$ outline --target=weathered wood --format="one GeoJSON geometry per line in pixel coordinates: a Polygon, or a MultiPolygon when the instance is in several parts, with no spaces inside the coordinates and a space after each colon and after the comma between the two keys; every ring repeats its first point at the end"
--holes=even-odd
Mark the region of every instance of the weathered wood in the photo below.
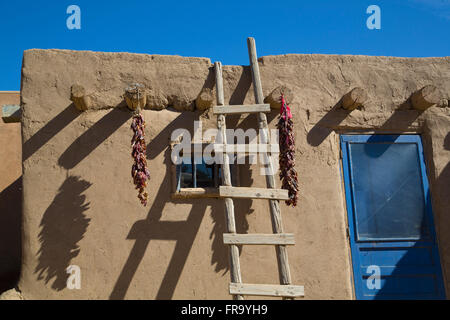
{"type": "Polygon", "coordinates": [[[258,104],[263,103],[264,100],[262,87],[257,56],[256,48],[255,39],[251,37],[250,36],[247,40],[249,57],[251,68],[253,84],[255,99],[256,103],[258,104]]]}
{"type": "Polygon", "coordinates": [[[5,123],[10,123],[21,122],[21,118],[22,112],[21,107],[18,105],[3,105],[2,108],[2,118],[5,123]]]}
{"type": "Polygon", "coordinates": [[[146,99],[146,108],[150,109],[151,110],[162,110],[167,108],[169,104],[168,100],[164,93],[159,89],[151,88],[150,88],[145,91],[147,92],[146,99]]]}
{"type": "Polygon", "coordinates": [[[71,94],[70,99],[74,104],[76,108],[80,111],[84,111],[90,108],[91,100],[90,98],[86,93],[86,91],[84,87],[78,84],[74,84],[71,88],[71,94]]]}
{"type": "MultiPolygon", "coordinates": [[[[263,94],[257,57],[256,47],[254,38],[250,37],[247,40],[248,46],[249,58],[251,67],[255,101],[258,104],[263,103],[263,94]]],[[[280,245],[275,247],[276,249],[278,265],[279,269],[280,283],[286,285],[291,283],[291,277],[288,259],[287,250],[285,246],[280,245]]],[[[271,213],[272,227],[274,233],[284,233],[281,216],[281,212],[278,200],[269,200],[270,209],[271,213]]],[[[266,115],[263,113],[259,113],[258,117],[260,132],[260,143],[265,144],[269,144],[269,135],[266,115]]],[[[267,171],[271,174],[266,174],[266,181],[268,188],[276,188],[273,167],[271,158],[267,154],[263,154],[265,162],[267,165],[267,171]]]]}
{"type": "Polygon", "coordinates": [[[224,92],[223,83],[222,70],[222,66],[221,62],[215,62],[214,64],[215,70],[216,90],[216,95],[217,105],[220,106],[224,106],[224,92]]]}
{"type": "Polygon", "coordinates": [[[180,188],[179,190],[172,194],[172,198],[177,199],[199,198],[219,198],[219,189],[217,188],[207,187],[209,188],[180,188]]]}
{"type": "Polygon", "coordinates": [[[249,113],[249,114],[262,112],[266,113],[270,112],[270,105],[268,104],[256,104],[254,105],[237,105],[217,106],[213,107],[213,114],[217,115],[220,114],[238,114],[249,113]]]}
{"type": "MultiPolygon", "coordinates": [[[[230,263],[230,271],[231,281],[234,283],[242,283],[239,256],[239,248],[235,245],[230,245],[229,255],[230,263]]],[[[225,214],[227,230],[228,233],[236,233],[236,228],[233,199],[229,198],[224,198],[225,210],[225,214]]],[[[222,66],[220,62],[215,62],[215,73],[217,106],[224,106],[224,93],[223,89],[222,66]]],[[[229,160],[228,156],[225,152],[223,155],[222,170],[222,183],[226,186],[231,186],[231,178],[229,160]]],[[[227,144],[225,115],[220,114],[217,120],[217,124],[222,143],[225,145],[227,144]]],[[[233,299],[243,300],[243,295],[235,294],[233,299]]]]}
{"type": "Polygon", "coordinates": [[[411,101],[413,106],[416,110],[420,110],[422,111],[427,109],[430,107],[439,103],[441,99],[441,94],[435,86],[431,85],[427,85],[414,93],[411,97],[411,101]]]}
{"type": "Polygon", "coordinates": [[[342,108],[343,108],[350,111],[355,109],[364,105],[368,98],[368,96],[365,90],[359,87],[356,87],[342,97],[342,108]]]}
{"type": "Polygon", "coordinates": [[[225,145],[216,143],[213,147],[215,152],[238,153],[248,154],[249,153],[261,153],[266,152],[275,153],[279,153],[279,144],[258,144],[254,143],[248,144],[231,144],[225,145]]]}
{"type": "Polygon", "coordinates": [[[200,110],[204,110],[208,109],[212,107],[214,103],[214,95],[213,91],[209,88],[203,88],[198,96],[195,101],[196,107],[196,109],[200,110]]]}
{"type": "Polygon", "coordinates": [[[295,241],[294,234],[236,234],[224,233],[223,238],[224,244],[250,245],[294,245],[295,241]]]}
{"type": "Polygon", "coordinates": [[[125,92],[124,97],[127,105],[130,110],[144,109],[145,106],[147,102],[147,93],[143,85],[136,83],[125,89],[125,92]]]}
{"type": "Polygon", "coordinates": [[[283,95],[287,104],[291,103],[293,99],[293,92],[289,87],[282,85],[284,86],[279,86],[274,89],[264,100],[265,103],[269,103],[271,108],[274,109],[280,109],[281,107],[281,98],[280,100],[281,95],[283,95]]]}
{"type": "Polygon", "coordinates": [[[237,294],[248,295],[263,296],[286,297],[294,298],[295,297],[304,297],[304,286],[288,285],[277,285],[255,284],[230,283],[229,288],[230,294],[237,294]]]}
{"type": "Polygon", "coordinates": [[[239,187],[223,186],[219,186],[219,196],[222,197],[243,198],[252,199],[268,199],[287,200],[289,199],[288,190],[283,189],[261,188],[239,187]]]}

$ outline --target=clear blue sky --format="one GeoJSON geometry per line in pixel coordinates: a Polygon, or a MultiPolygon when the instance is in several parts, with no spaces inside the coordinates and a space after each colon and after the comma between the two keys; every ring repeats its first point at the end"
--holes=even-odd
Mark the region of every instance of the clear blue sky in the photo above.
{"type": "Polygon", "coordinates": [[[324,0],[291,1],[245,0],[206,1],[198,0],[146,1],[129,0],[125,1],[73,0],[12,1],[0,0],[0,90],[20,90],[20,73],[23,51],[32,48],[50,48],[103,51],[121,51],[142,53],[208,57],[226,64],[248,65],[246,42],[248,36],[255,36],[259,55],[295,53],[352,54],[415,57],[438,56],[450,56],[450,0],[352,0],[346,1],[324,0]],[[66,26],[67,15],[66,10],[71,3],[81,7],[81,30],[69,30],[66,26]],[[366,27],[367,7],[374,4],[381,8],[381,30],[370,30],[366,27]]]}

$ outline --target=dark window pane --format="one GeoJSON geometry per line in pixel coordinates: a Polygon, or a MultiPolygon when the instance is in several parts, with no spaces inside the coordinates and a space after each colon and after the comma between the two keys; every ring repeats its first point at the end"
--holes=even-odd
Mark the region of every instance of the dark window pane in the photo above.
{"type": "Polygon", "coordinates": [[[417,146],[413,143],[398,143],[394,144],[384,143],[349,143],[351,173],[354,192],[357,230],[358,240],[393,239],[418,239],[427,235],[425,223],[425,209],[417,146]]]}
{"type": "Polygon", "coordinates": [[[192,168],[192,164],[187,164],[183,163],[179,166],[181,166],[181,170],[180,175],[181,175],[180,180],[180,188],[192,188],[194,187],[193,183],[192,168]]]}
{"type": "Polygon", "coordinates": [[[203,188],[208,187],[214,187],[214,165],[208,165],[203,162],[196,164],[197,183],[197,187],[203,188]]]}

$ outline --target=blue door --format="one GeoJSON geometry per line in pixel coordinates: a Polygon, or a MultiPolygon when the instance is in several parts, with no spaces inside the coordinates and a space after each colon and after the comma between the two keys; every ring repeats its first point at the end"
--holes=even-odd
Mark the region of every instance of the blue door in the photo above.
{"type": "Polygon", "coordinates": [[[341,142],[345,188],[356,299],[445,299],[445,292],[434,228],[430,194],[423,155],[422,143],[419,135],[341,135],[341,142]]]}

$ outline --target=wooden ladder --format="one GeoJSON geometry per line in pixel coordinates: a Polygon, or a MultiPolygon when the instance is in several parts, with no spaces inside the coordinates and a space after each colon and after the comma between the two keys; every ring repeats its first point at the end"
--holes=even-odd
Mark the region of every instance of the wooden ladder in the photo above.
{"type": "Polygon", "coordinates": [[[233,187],[231,183],[230,165],[228,155],[225,151],[227,143],[225,115],[230,114],[256,113],[258,117],[260,137],[260,144],[269,145],[269,133],[266,115],[270,110],[270,105],[263,103],[263,96],[254,38],[247,39],[256,105],[242,105],[224,106],[224,99],[222,67],[221,62],[214,62],[217,96],[217,106],[213,108],[213,113],[218,115],[217,124],[223,146],[222,179],[222,184],[219,188],[219,197],[224,198],[226,218],[227,233],[223,235],[224,244],[229,245],[231,282],[228,290],[234,299],[242,300],[244,295],[272,296],[287,299],[304,296],[304,286],[291,285],[291,278],[286,245],[295,245],[294,234],[283,233],[283,230],[279,200],[289,200],[288,191],[283,189],[276,189],[272,162],[271,158],[267,153],[263,153],[269,176],[266,171],[267,188],[253,188],[233,187]],[[280,285],[256,284],[248,284],[242,283],[238,245],[275,245],[280,279],[280,285]],[[233,198],[269,199],[271,215],[273,234],[237,234],[236,229],[233,198]]]}

